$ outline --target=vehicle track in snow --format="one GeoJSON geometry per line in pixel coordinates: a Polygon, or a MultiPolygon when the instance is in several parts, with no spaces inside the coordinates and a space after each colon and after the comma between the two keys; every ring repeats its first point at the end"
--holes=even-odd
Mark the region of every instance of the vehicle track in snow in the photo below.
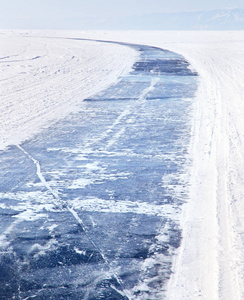
{"type": "Polygon", "coordinates": [[[243,105],[239,98],[243,96],[243,89],[241,81],[243,74],[243,60],[237,60],[233,53],[239,51],[227,50],[228,46],[222,48],[221,44],[212,45],[208,48],[204,45],[198,50],[189,50],[195,63],[195,68],[200,71],[200,85],[198,90],[193,128],[192,143],[190,152],[193,160],[190,201],[185,213],[185,232],[181,252],[176,271],[177,277],[171,284],[169,299],[200,299],[204,297],[208,299],[234,299],[238,300],[243,298],[243,247],[242,234],[244,225],[242,221],[243,209],[243,172],[244,168],[243,157],[243,132],[242,119],[243,105]]]}

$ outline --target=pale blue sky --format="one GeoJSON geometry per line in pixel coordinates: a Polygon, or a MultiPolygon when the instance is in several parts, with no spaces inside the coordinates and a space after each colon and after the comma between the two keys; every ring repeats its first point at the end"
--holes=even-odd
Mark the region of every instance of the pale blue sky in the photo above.
{"type": "Polygon", "coordinates": [[[89,22],[117,17],[134,15],[138,15],[165,12],[170,12],[194,10],[205,10],[225,8],[244,8],[244,0],[206,0],[202,1],[196,0],[0,0],[0,28],[9,28],[58,29],[83,29],[82,26],[89,27],[89,22]]]}

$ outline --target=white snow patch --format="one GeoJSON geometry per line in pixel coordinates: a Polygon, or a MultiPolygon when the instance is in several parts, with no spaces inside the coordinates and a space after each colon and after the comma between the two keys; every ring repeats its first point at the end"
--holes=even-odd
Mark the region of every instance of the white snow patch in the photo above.
{"type": "Polygon", "coordinates": [[[171,217],[177,214],[177,209],[172,207],[172,205],[158,205],[150,204],[146,202],[134,201],[135,202],[130,201],[120,200],[107,200],[96,198],[82,199],[78,198],[70,201],[70,205],[76,210],[82,209],[82,211],[94,211],[104,213],[132,213],[137,214],[156,215],[164,217],[171,217]]]}
{"type": "Polygon", "coordinates": [[[0,80],[1,84],[0,93],[0,150],[11,144],[19,144],[56,121],[70,113],[82,109],[82,100],[95,94],[118,81],[122,75],[129,72],[137,55],[136,51],[126,46],[88,41],[42,37],[38,34],[32,36],[28,33],[24,35],[17,31],[1,31],[0,40],[0,80]]]}
{"type": "Polygon", "coordinates": [[[46,218],[47,216],[47,214],[39,213],[37,213],[32,210],[27,210],[23,212],[19,214],[18,214],[17,218],[21,221],[35,221],[42,218],[46,218]]]}
{"type": "Polygon", "coordinates": [[[88,185],[94,182],[93,181],[92,179],[80,178],[75,180],[74,180],[71,186],[69,186],[69,189],[74,189],[83,188],[88,185]]]}
{"type": "Polygon", "coordinates": [[[74,249],[77,254],[84,255],[85,256],[86,255],[86,251],[85,250],[81,250],[76,247],[74,247],[74,249]]]}

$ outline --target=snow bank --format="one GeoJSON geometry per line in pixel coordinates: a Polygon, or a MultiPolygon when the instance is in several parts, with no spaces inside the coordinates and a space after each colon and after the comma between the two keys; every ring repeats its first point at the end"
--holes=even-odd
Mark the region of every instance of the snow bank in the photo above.
{"type": "Polygon", "coordinates": [[[127,47],[118,45],[66,39],[47,38],[36,35],[30,36],[30,32],[23,33],[15,31],[1,31],[0,36],[0,79],[1,83],[0,94],[0,150],[11,144],[17,144],[33,135],[43,128],[48,126],[53,122],[65,116],[69,113],[81,109],[83,99],[97,93],[117,81],[119,77],[130,70],[137,55],[135,51],[127,47]]]}
{"type": "Polygon", "coordinates": [[[153,45],[174,51],[185,56],[199,73],[199,88],[195,101],[191,145],[189,150],[191,165],[189,201],[185,206],[182,220],[183,234],[183,242],[174,265],[174,273],[169,284],[167,299],[195,299],[244,299],[244,287],[243,282],[244,266],[243,262],[244,258],[243,246],[244,238],[244,99],[244,32],[155,32],[145,31],[135,32],[81,32],[73,34],[82,37],[121,41],[153,45]]]}

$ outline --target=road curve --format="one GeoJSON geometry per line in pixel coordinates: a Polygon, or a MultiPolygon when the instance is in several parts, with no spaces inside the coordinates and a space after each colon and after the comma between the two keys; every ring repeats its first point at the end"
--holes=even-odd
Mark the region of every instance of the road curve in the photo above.
{"type": "Polygon", "coordinates": [[[0,299],[159,299],[163,298],[171,270],[172,259],[175,251],[181,243],[181,230],[179,226],[180,205],[187,200],[186,171],[187,151],[190,139],[191,101],[196,89],[196,74],[189,69],[189,65],[183,57],[172,52],[149,46],[129,45],[141,53],[132,71],[115,85],[85,101],[82,110],[62,120],[27,142],[14,146],[0,153],[1,171],[2,179],[0,189],[1,204],[0,209],[1,218],[0,299]]]}

